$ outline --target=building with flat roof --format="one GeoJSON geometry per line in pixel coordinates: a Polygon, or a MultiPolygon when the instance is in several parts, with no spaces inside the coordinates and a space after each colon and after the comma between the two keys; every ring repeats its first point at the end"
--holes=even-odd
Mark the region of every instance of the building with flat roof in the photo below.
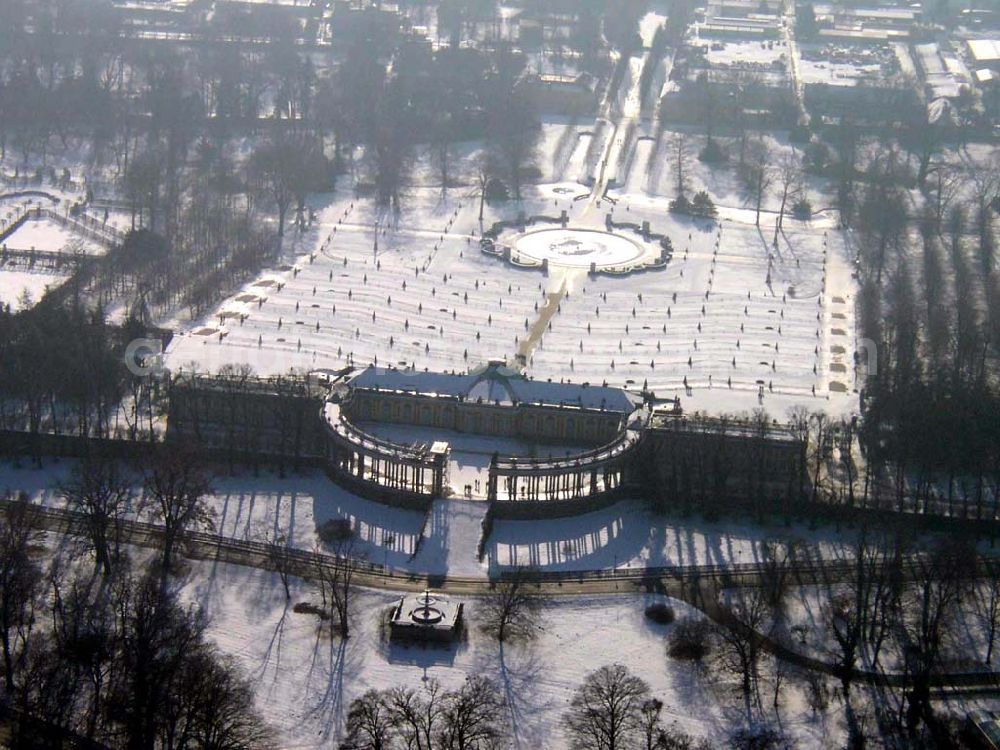
{"type": "Polygon", "coordinates": [[[968,50],[976,68],[990,68],[996,70],[1000,70],[1000,38],[994,39],[971,39],[967,41],[968,50]]]}

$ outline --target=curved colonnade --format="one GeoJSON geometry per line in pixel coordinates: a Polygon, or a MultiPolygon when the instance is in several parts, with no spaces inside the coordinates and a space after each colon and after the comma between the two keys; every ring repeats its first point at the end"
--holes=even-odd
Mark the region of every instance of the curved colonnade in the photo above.
{"type": "Polygon", "coordinates": [[[365,494],[373,494],[380,499],[391,500],[394,495],[401,499],[430,499],[443,493],[446,480],[447,451],[435,450],[435,446],[418,445],[409,446],[392,442],[363,431],[352,423],[341,410],[339,404],[327,400],[323,408],[323,422],[327,434],[326,456],[329,468],[335,477],[365,494]]]}
{"type": "MultiPolygon", "coordinates": [[[[353,424],[337,403],[328,400],[323,406],[323,421],[328,439],[326,450],[327,465],[334,477],[358,492],[392,503],[411,504],[415,500],[429,501],[444,494],[447,488],[447,469],[449,450],[446,443],[416,443],[409,445],[394,442],[372,435],[353,424]]],[[[602,446],[557,458],[529,458],[494,455],[490,463],[487,483],[487,498],[492,504],[553,503],[581,500],[581,513],[590,508],[595,500],[611,496],[624,486],[636,463],[635,454],[643,442],[644,430],[634,425],[622,430],[614,440],[602,446]]]]}

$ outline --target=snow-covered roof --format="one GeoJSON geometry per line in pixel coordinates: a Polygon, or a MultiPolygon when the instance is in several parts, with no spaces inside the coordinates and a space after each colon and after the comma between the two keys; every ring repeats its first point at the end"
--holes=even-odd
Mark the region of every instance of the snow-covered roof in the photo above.
{"type": "Polygon", "coordinates": [[[1000,61],[1000,39],[973,39],[967,41],[967,45],[974,60],[978,63],[987,63],[1000,61]]]}
{"type": "Polygon", "coordinates": [[[517,371],[495,362],[466,374],[452,374],[440,372],[426,372],[369,366],[350,381],[351,389],[369,389],[448,397],[510,405],[519,404],[531,404],[596,409],[627,414],[632,412],[640,403],[640,399],[624,390],[608,387],[529,380],[517,371]]]}

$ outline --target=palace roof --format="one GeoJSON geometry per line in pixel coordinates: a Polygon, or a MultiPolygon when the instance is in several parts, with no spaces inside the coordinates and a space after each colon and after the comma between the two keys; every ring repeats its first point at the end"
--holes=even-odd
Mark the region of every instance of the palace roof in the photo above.
{"type": "Polygon", "coordinates": [[[454,398],[464,400],[497,403],[504,405],[532,404],[545,406],[568,407],[631,414],[641,403],[641,398],[621,389],[583,384],[546,382],[527,379],[519,372],[500,363],[494,362],[465,374],[454,374],[368,366],[349,382],[350,389],[364,389],[454,398]]]}

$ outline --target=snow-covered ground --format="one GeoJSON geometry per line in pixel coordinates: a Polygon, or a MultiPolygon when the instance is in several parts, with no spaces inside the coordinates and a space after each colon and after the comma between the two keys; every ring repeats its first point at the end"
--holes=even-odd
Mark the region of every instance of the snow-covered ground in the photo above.
{"type": "MultiPolygon", "coordinates": [[[[785,600],[784,612],[777,622],[776,632],[781,633],[792,649],[826,661],[836,661],[841,653],[833,632],[828,623],[830,604],[833,599],[840,596],[851,596],[851,590],[843,583],[791,587],[785,600]]],[[[972,672],[988,669],[984,663],[988,640],[986,605],[989,596],[987,584],[980,582],[967,590],[961,603],[948,608],[943,634],[941,670],[945,671],[972,672]]],[[[904,647],[890,635],[879,654],[879,666],[888,672],[902,672],[906,669],[904,647]]],[[[909,610],[916,614],[919,610],[916,589],[912,588],[903,596],[909,610]]],[[[859,659],[862,667],[871,668],[870,659],[866,653],[859,659]]],[[[995,668],[997,659],[994,655],[991,668],[995,668]]]]}
{"type": "Polygon", "coordinates": [[[58,287],[69,278],[69,274],[48,268],[29,269],[22,264],[10,264],[0,266],[0,305],[10,305],[12,310],[16,312],[33,306],[39,302],[49,289],[58,287]]]}
{"type": "MultiPolygon", "coordinates": [[[[166,353],[169,367],[215,370],[225,363],[249,363],[261,374],[368,363],[461,372],[494,358],[512,361],[549,293],[563,289],[570,293],[528,362],[527,375],[641,389],[644,383],[660,397],[682,396],[682,403],[707,411],[744,411],[760,406],[759,389],[764,386],[764,406],[779,418],[794,404],[841,413],[855,409],[853,285],[848,247],[830,219],[801,222],[789,218],[773,246],[773,216],[757,230],[752,211],[723,207],[721,226],[706,226],[667,214],[665,196],[644,192],[650,180],[627,183],[642,193],[617,193],[617,204],[572,200],[585,191],[574,182],[525,187],[525,214],[569,212],[571,227],[602,228],[606,211],[618,221],[649,221],[654,231],[665,232],[674,242],[674,257],[666,269],[619,278],[587,278],[585,270],[554,269],[547,275],[513,267],[479,252],[478,201],[465,189],[411,188],[398,221],[377,214],[346,191],[317,197],[318,221],[306,233],[289,238],[288,264],[268,271],[220,305],[215,313],[183,327],[166,353]]],[[[571,123],[549,123],[546,138],[558,142],[558,129],[570,129],[568,152],[578,132],[571,123]]],[[[640,139],[638,156],[669,160],[669,154],[640,139]]],[[[514,215],[516,205],[487,207],[487,222],[514,215]]],[[[572,160],[586,159],[574,147],[572,160]]]]}
{"type": "MultiPolygon", "coordinates": [[[[208,500],[214,532],[227,537],[260,541],[281,535],[302,550],[322,546],[316,530],[329,520],[348,519],[357,537],[356,552],[374,563],[418,574],[485,577],[492,568],[519,565],[536,567],[547,572],[657,566],[725,565],[760,562],[764,543],[772,538],[801,540],[804,555],[830,560],[843,559],[851,553],[854,534],[827,526],[811,529],[803,525],[759,524],[736,518],[713,522],[694,516],[686,517],[655,514],[639,500],[624,500],[604,509],[573,517],[528,521],[496,520],[485,547],[485,559],[480,563],[477,552],[486,505],[483,501],[452,498],[435,500],[428,514],[396,508],[352,495],[318,472],[282,477],[266,473],[256,476],[249,472],[232,476],[221,474],[213,481],[213,491],[208,500]]],[[[38,503],[62,507],[57,489],[73,465],[65,461],[39,469],[1,465],[0,490],[23,490],[38,503]]]]}
{"type": "MultiPolygon", "coordinates": [[[[0,304],[9,305],[16,312],[36,304],[48,291],[61,285],[72,274],[72,267],[50,256],[33,259],[33,263],[23,257],[11,258],[0,265],[0,304]]],[[[103,246],[48,217],[27,220],[3,241],[4,248],[13,251],[37,251],[43,253],[61,253],[67,256],[78,254],[99,254],[104,252],[103,246]]],[[[56,204],[51,200],[39,197],[30,199],[0,200],[0,227],[5,228],[21,217],[26,210],[37,205],[50,207],[56,204]]],[[[57,197],[64,194],[55,190],[57,197]]]]}
{"type": "MultiPolygon", "coordinates": [[[[545,610],[536,639],[507,645],[503,649],[479,629],[475,598],[465,600],[469,626],[467,639],[449,649],[408,647],[387,643],[379,626],[380,614],[397,599],[392,593],[365,591],[355,600],[352,636],[344,642],[318,633],[315,616],[293,613],[274,574],[223,564],[194,562],[181,597],[204,608],[210,617],[209,636],[226,652],[234,654],[253,681],[259,709],[278,730],[283,747],[315,748],[336,746],[350,701],[370,688],[419,687],[425,679],[435,678],[447,689],[457,688],[470,673],[495,679],[508,701],[508,719],[515,748],[568,748],[560,723],[573,692],[589,672],[604,664],[622,663],[649,684],[652,694],[664,702],[663,722],[723,746],[730,731],[742,724],[742,704],[736,688],[727,677],[715,677],[693,665],[670,660],[665,651],[665,637],[674,626],[653,625],[643,614],[644,607],[660,597],[636,595],[558,598],[545,610]]],[[[781,723],[798,748],[822,748],[843,735],[839,712],[813,716],[805,706],[801,679],[786,679],[781,706],[781,723]]],[[[316,591],[300,581],[292,581],[292,603],[319,599],[316,591]]],[[[679,618],[702,616],[682,603],[670,601],[679,618]]]]}
{"type": "Polygon", "coordinates": [[[51,252],[95,254],[103,253],[104,249],[101,245],[81,236],[72,230],[49,218],[29,219],[5,240],[5,245],[12,249],[51,252]]]}

